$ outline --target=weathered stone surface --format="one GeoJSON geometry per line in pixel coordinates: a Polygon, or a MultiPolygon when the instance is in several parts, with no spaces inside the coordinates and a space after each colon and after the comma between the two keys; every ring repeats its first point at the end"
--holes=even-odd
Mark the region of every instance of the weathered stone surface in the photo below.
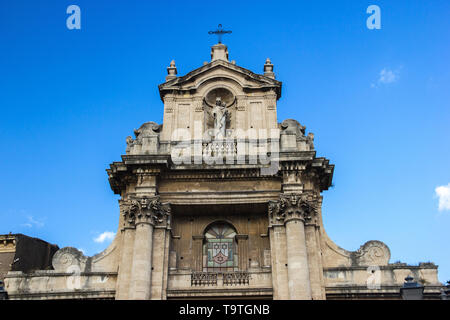
{"type": "Polygon", "coordinates": [[[380,266],[384,266],[388,264],[390,257],[390,251],[388,247],[383,242],[379,241],[367,241],[355,254],[355,261],[357,265],[366,266],[374,266],[372,265],[380,266]]]}
{"type": "Polygon", "coordinates": [[[53,258],[52,263],[53,266],[56,271],[66,272],[70,267],[75,266],[84,271],[86,268],[86,263],[88,259],[83,253],[75,248],[69,247],[65,247],[56,252],[53,258]]]}
{"type": "Polygon", "coordinates": [[[75,298],[154,299],[213,297],[243,297],[280,299],[399,298],[399,287],[409,273],[425,285],[426,293],[431,296],[439,294],[436,265],[389,265],[390,249],[381,241],[369,241],[354,253],[340,248],[329,239],[324,229],[322,217],[322,193],[332,185],[334,166],[327,159],[317,157],[314,147],[314,135],[293,118],[277,122],[277,102],[281,95],[282,82],[275,80],[274,66],[269,59],[264,63],[264,75],[256,74],[229,61],[227,46],[218,44],[212,47],[212,61],[178,78],[175,62],[171,61],[165,83],[158,86],[164,107],[163,124],[147,122],[134,132],[136,138],[128,137],[126,151],[121,161],[112,163],[107,171],[112,190],[121,197],[117,234],[112,244],[103,252],[93,257],[86,257],[75,248],[64,248],[58,251],[53,260],[55,271],[29,274],[10,273],[6,278],[9,295],[17,299],[75,298]]]}

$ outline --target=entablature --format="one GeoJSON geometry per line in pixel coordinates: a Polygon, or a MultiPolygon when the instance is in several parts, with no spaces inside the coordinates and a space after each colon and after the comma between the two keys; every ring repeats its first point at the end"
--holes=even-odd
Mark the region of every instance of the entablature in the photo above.
{"type": "Polygon", "coordinates": [[[331,186],[334,167],[326,158],[315,158],[315,151],[299,151],[297,152],[281,152],[278,158],[271,159],[275,165],[275,171],[271,174],[267,174],[261,169],[270,167],[270,165],[252,164],[248,163],[240,164],[233,163],[229,164],[225,163],[219,164],[198,164],[192,163],[184,164],[175,164],[171,159],[170,155],[126,155],[122,156],[122,162],[113,162],[107,170],[111,187],[116,194],[120,194],[125,189],[127,184],[134,181],[133,177],[144,174],[158,176],[159,179],[192,181],[199,180],[273,180],[281,181],[285,175],[302,175],[305,177],[313,179],[321,191],[326,190],[331,186]]]}

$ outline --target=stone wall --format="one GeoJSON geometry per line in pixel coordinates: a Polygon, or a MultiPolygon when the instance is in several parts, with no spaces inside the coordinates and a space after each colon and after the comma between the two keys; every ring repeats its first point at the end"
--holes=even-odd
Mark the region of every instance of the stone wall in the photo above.
{"type": "Polygon", "coordinates": [[[204,233],[207,227],[212,223],[220,221],[226,222],[233,226],[237,232],[237,253],[239,257],[239,270],[248,270],[251,266],[261,268],[266,264],[264,253],[270,249],[270,245],[268,236],[267,205],[262,204],[244,205],[231,205],[181,206],[174,206],[173,212],[174,216],[172,233],[174,237],[173,240],[173,250],[175,251],[177,260],[177,268],[184,270],[203,271],[203,252],[204,233]]]}

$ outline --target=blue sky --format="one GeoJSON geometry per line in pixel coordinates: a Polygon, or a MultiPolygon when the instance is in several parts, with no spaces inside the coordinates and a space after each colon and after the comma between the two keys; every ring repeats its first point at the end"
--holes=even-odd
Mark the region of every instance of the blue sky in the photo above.
{"type": "Polygon", "coordinates": [[[450,281],[450,256],[448,247],[450,180],[450,75],[449,60],[450,2],[446,0],[414,1],[244,1],[173,1],[169,4],[161,1],[81,1],[27,1],[17,0],[0,2],[0,105],[1,109],[0,126],[0,233],[22,233],[64,246],[81,247],[89,256],[99,252],[109,244],[107,233],[99,243],[93,240],[105,232],[116,232],[119,215],[117,197],[110,189],[105,169],[125,152],[125,138],[143,123],[149,121],[161,123],[163,107],[156,86],[164,81],[167,66],[174,58],[181,76],[210,60],[210,47],[217,39],[207,33],[220,23],[234,34],[224,36],[230,55],[241,66],[261,74],[266,57],[271,57],[277,78],[283,82],[283,92],[278,104],[278,121],[293,117],[315,134],[317,154],[328,158],[335,164],[334,187],[324,193],[323,217],[327,234],[341,247],[354,251],[367,240],[381,240],[391,248],[392,260],[416,264],[421,261],[432,261],[439,265],[439,281],[450,281]],[[71,3],[81,7],[81,30],[68,30],[66,9],[71,3]],[[366,27],[367,7],[374,4],[381,8],[381,30],[370,30],[366,27]]]}

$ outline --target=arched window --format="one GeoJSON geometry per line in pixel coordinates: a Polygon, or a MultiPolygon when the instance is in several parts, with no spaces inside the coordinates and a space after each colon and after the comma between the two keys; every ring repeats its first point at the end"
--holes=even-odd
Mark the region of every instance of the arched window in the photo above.
{"type": "Polygon", "coordinates": [[[205,240],[203,248],[204,266],[204,271],[234,271],[237,267],[238,261],[236,241],[235,239],[236,233],[235,229],[230,224],[222,222],[217,222],[208,227],[205,232],[205,240]]]}

